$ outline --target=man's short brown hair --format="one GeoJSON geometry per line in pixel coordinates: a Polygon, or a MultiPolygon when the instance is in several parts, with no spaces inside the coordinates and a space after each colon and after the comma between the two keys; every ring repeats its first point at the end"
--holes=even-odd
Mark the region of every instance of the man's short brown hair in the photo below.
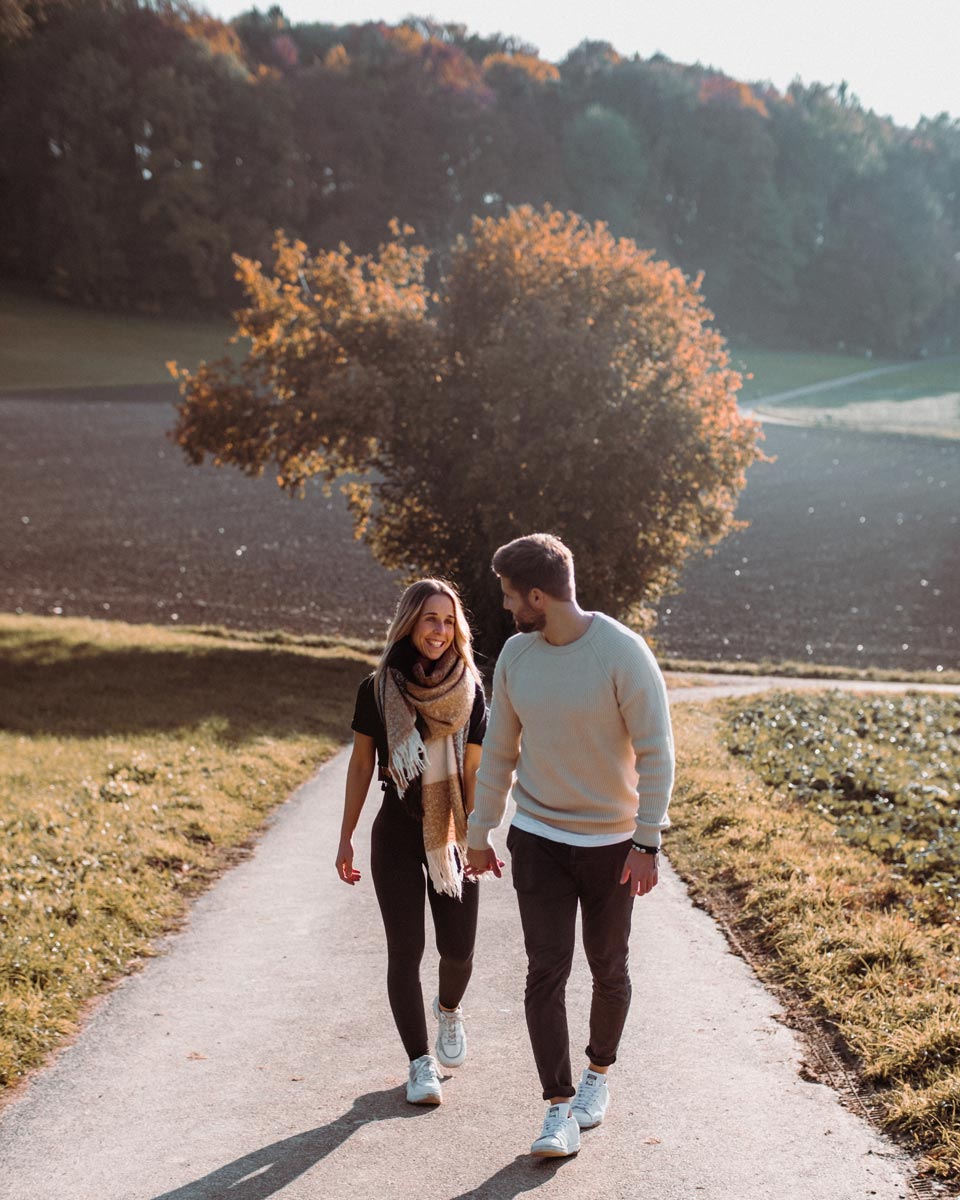
{"type": "Polygon", "coordinates": [[[535,588],[556,599],[567,601],[573,600],[575,587],[573,557],[568,547],[555,535],[544,533],[534,533],[514,540],[498,548],[492,559],[492,568],[498,576],[506,578],[517,591],[526,596],[535,588]]]}

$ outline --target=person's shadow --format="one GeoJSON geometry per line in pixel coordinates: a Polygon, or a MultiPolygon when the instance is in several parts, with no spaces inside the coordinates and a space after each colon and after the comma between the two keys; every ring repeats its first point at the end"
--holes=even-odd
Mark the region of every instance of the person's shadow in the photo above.
{"type": "Polygon", "coordinates": [[[521,1154],[475,1188],[450,1197],[450,1200],[512,1200],[523,1193],[533,1190],[547,1183],[561,1167],[573,1161],[570,1157],[558,1158],[533,1158],[527,1154],[521,1154]]]}
{"type": "MultiPolygon", "coordinates": [[[[419,1118],[431,1112],[428,1107],[401,1105],[402,1090],[392,1089],[360,1095],[346,1113],[327,1124],[273,1143],[234,1160],[198,1179],[156,1196],[152,1200],[257,1200],[268,1200],[344,1143],[359,1128],[374,1121],[419,1118]]],[[[525,1155],[521,1155],[476,1187],[449,1200],[508,1200],[544,1184],[553,1176],[555,1168],[570,1159],[534,1160],[525,1155]]]]}

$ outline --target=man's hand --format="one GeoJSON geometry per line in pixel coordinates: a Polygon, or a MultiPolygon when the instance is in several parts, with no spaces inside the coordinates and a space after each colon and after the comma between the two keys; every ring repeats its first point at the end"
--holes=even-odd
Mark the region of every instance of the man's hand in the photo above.
{"type": "Polygon", "coordinates": [[[629,883],[632,896],[642,896],[651,891],[658,881],[658,855],[642,853],[631,848],[625,861],[620,881],[621,885],[629,883]]]}
{"type": "Polygon", "coordinates": [[[496,853],[492,847],[488,847],[482,850],[478,850],[468,847],[466,863],[464,870],[464,874],[470,877],[476,878],[491,870],[496,878],[501,878],[504,862],[497,857],[496,853]]]}

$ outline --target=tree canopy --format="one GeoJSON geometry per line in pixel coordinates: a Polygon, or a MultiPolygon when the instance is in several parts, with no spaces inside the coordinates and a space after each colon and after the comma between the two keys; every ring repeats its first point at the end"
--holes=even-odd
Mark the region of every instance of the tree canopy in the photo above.
{"type": "Polygon", "coordinates": [[[734,506],[748,466],[758,457],[756,425],[736,410],[737,376],[695,284],[636,244],[571,214],[523,206],[499,218],[480,218],[446,250],[442,272],[408,229],[394,224],[391,237],[372,255],[355,255],[347,247],[310,254],[304,243],[278,236],[272,271],[249,259],[237,259],[247,304],[238,314],[238,335],[251,340],[239,366],[228,359],[180,374],[184,394],[175,436],[191,461],[233,465],[253,475],[272,468],[280,486],[295,492],[312,476],[345,483],[357,529],[382,563],[410,574],[444,574],[458,582],[479,626],[481,648],[495,652],[505,630],[488,562],[496,546],[522,533],[545,528],[560,534],[575,552],[581,600],[644,627],[690,551],[719,540],[735,525],[734,506]]]}
{"type": "Polygon", "coordinates": [[[83,303],[151,311],[226,310],[238,301],[228,253],[264,258],[277,227],[313,246],[374,251],[391,216],[411,224],[434,253],[468,230],[473,215],[497,216],[522,203],[577,210],[702,279],[705,298],[732,339],[900,355],[954,349],[960,336],[960,215],[956,165],[960,158],[960,122],[935,114],[910,131],[862,108],[847,88],[794,84],[784,93],[697,65],[621,56],[606,42],[584,42],[557,65],[509,35],[478,36],[460,25],[413,17],[399,24],[290,23],[279,8],[245,13],[228,24],[198,13],[181,0],[0,0],[0,205],[5,217],[0,273],[83,303]]]}

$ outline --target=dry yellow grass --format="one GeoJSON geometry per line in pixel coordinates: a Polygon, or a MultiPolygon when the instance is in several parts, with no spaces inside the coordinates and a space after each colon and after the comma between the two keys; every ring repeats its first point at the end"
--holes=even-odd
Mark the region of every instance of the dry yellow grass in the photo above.
{"type": "Polygon", "coordinates": [[[864,400],[831,407],[780,407],[758,410],[764,415],[795,421],[801,424],[824,424],[856,429],[933,436],[955,439],[960,437],[960,392],[901,400],[864,400]]]}

